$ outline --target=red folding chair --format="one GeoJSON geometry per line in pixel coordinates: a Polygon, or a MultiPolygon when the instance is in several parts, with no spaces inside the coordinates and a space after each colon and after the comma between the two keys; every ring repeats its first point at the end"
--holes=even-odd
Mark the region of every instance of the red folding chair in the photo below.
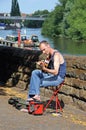
{"type": "Polygon", "coordinates": [[[60,108],[60,112],[62,112],[62,108],[60,102],[58,98],[58,93],[61,87],[63,86],[64,82],[62,82],[59,86],[53,87],[53,93],[50,99],[44,108],[44,112],[45,111],[53,100],[55,97],[56,110],[56,114],[58,112],[58,108],[60,108]]]}

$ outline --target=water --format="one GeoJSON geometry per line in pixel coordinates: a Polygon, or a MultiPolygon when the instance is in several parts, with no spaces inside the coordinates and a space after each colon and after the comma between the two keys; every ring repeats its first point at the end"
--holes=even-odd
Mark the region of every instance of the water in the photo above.
{"type": "MultiPolygon", "coordinates": [[[[46,37],[45,38],[42,34],[41,36],[41,29],[39,28],[40,29],[36,28],[38,29],[30,28],[32,29],[28,28],[22,28],[21,30],[21,34],[26,34],[28,38],[32,35],[34,34],[38,36],[39,37],[39,41],[46,40],[50,43],[53,48],[58,49],[61,53],[69,55],[76,55],[83,56],[81,55],[86,56],[86,43],[76,42],[73,41],[68,39],[59,38],[53,39],[46,37]]],[[[17,35],[18,34],[18,30],[0,30],[0,37],[6,38],[7,35],[15,35],[16,34],[17,35]]]]}
{"type": "Polygon", "coordinates": [[[57,48],[58,48],[58,50],[64,54],[73,55],[82,56],[86,56],[86,43],[80,42],[76,42],[72,40],[63,38],[56,38],[58,39],[54,39],[54,47],[57,48]]]}

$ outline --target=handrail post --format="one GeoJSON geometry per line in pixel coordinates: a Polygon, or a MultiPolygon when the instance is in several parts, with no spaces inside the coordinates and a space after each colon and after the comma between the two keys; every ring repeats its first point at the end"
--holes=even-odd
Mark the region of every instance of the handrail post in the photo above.
{"type": "Polygon", "coordinates": [[[20,47],[21,42],[21,38],[20,29],[18,31],[18,47],[20,47]]]}

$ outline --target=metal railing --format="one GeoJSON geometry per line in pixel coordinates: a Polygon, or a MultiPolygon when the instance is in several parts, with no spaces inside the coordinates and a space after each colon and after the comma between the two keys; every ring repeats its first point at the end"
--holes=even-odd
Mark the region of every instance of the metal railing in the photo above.
{"type": "Polygon", "coordinates": [[[47,18],[43,17],[35,17],[37,16],[32,17],[30,16],[26,17],[14,16],[0,16],[0,19],[5,19],[18,20],[36,20],[43,21],[47,18]]]}

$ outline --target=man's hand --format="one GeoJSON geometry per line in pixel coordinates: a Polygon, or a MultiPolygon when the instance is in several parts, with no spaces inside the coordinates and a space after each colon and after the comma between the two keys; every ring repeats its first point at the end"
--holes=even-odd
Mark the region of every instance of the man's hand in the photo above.
{"type": "Polygon", "coordinates": [[[39,66],[41,70],[45,70],[46,66],[46,64],[44,60],[42,60],[37,62],[36,62],[38,66],[39,66]]]}
{"type": "Polygon", "coordinates": [[[45,66],[45,62],[43,60],[40,64],[41,69],[44,70],[45,66]]]}
{"type": "Polygon", "coordinates": [[[41,66],[41,64],[45,61],[43,60],[37,62],[36,61],[37,65],[41,66]]]}

